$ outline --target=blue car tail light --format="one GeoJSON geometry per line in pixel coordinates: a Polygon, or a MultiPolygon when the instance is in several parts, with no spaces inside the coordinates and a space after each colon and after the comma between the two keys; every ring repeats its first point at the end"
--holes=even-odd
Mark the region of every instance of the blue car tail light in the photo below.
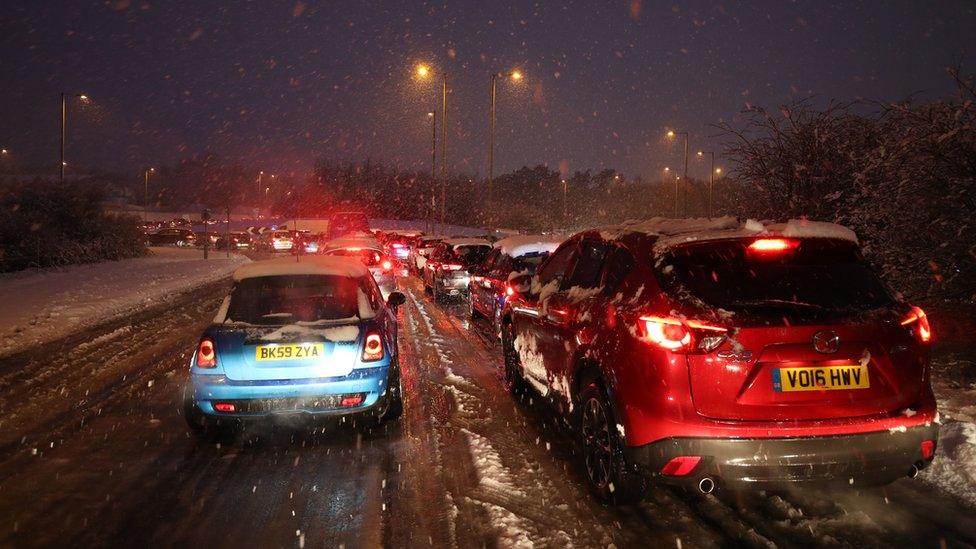
{"type": "Polygon", "coordinates": [[[384,357],[384,353],[382,339],[379,332],[369,332],[365,339],[362,357],[362,362],[372,362],[380,360],[384,357]]]}
{"type": "Polygon", "coordinates": [[[199,344],[196,358],[197,368],[216,368],[216,353],[214,344],[212,338],[203,338],[199,344]]]}

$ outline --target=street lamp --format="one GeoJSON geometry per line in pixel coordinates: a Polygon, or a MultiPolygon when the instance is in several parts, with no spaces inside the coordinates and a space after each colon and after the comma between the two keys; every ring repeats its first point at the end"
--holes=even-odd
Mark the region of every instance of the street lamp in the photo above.
{"type": "MultiPolygon", "coordinates": [[[[687,181],[688,163],[689,136],[688,132],[668,130],[666,136],[669,140],[673,140],[679,135],[684,135],[684,165],[683,176],[687,181]]],[[[677,177],[675,183],[674,215],[676,218],[678,215],[678,192],[677,177]]]]}
{"type": "MultiPolygon", "coordinates": [[[[445,71],[442,75],[442,103],[441,126],[442,130],[441,141],[441,224],[443,228],[445,220],[446,206],[447,153],[447,126],[448,92],[447,75],[445,71]]],[[[416,77],[422,80],[426,80],[433,76],[433,71],[428,64],[418,64],[415,70],[416,77]]]]}
{"type": "Polygon", "coordinates": [[[489,154],[488,177],[488,210],[489,214],[488,223],[490,227],[493,220],[493,169],[496,113],[496,85],[498,77],[505,78],[509,78],[514,82],[522,81],[523,75],[519,70],[514,70],[506,74],[504,73],[495,73],[491,74],[489,124],[489,154]]]}
{"type": "Polygon", "coordinates": [[[709,181],[707,207],[707,217],[711,219],[713,211],[713,192],[714,174],[720,173],[720,169],[716,173],[716,169],[714,165],[715,155],[713,151],[698,151],[697,156],[702,159],[706,153],[710,158],[709,181]]]}
{"type": "Polygon", "coordinates": [[[71,97],[79,99],[84,102],[88,102],[89,98],[87,95],[62,92],[60,94],[60,154],[59,179],[60,183],[64,183],[64,171],[67,164],[65,160],[66,121],[67,107],[67,98],[71,97]]]}
{"type": "Polygon", "coordinates": [[[566,228],[568,215],[567,210],[567,196],[568,186],[566,178],[561,180],[562,185],[563,197],[563,217],[563,221],[564,229],[566,228]]]}
{"type": "Polygon", "coordinates": [[[148,205],[149,201],[148,196],[148,182],[150,174],[155,173],[155,169],[151,167],[144,170],[144,221],[148,221],[148,205]]]}
{"type": "MultiPolygon", "coordinates": [[[[428,111],[427,116],[431,122],[431,183],[429,189],[432,203],[436,192],[436,154],[437,130],[436,111],[428,111]]],[[[435,204],[425,204],[424,207],[427,211],[427,222],[426,231],[430,233],[430,228],[433,218],[435,204]]]]}

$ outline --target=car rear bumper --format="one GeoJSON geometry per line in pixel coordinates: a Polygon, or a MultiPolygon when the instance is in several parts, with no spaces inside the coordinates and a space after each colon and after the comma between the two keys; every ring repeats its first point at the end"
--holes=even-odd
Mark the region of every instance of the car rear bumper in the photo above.
{"type": "Polygon", "coordinates": [[[468,292],[470,277],[468,276],[458,276],[456,277],[441,277],[436,279],[435,283],[439,285],[440,289],[449,294],[459,294],[468,292]]]}
{"type": "Polygon", "coordinates": [[[387,389],[389,366],[354,370],[349,376],[338,378],[283,380],[238,381],[228,380],[224,375],[191,375],[194,402],[204,414],[216,417],[258,417],[291,414],[305,414],[317,416],[335,416],[368,412],[377,406],[387,389]],[[234,412],[220,412],[214,406],[221,403],[234,404],[234,412]],[[342,405],[343,398],[352,398],[362,396],[361,402],[354,405],[342,405]]]}
{"type": "Polygon", "coordinates": [[[920,469],[930,463],[922,455],[922,442],[928,440],[936,442],[938,434],[938,425],[931,424],[897,430],[820,437],[735,439],[731,438],[669,438],[639,447],[628,447],[626,452],[630,461],[651,476],[655,476],[669,483],[697,486],[701,479],[710,478],[718,484],[733,487],[757,487],[803,483],[844,484],[857,486],[886,484],[910,474],[915,466],[920,469]],[[684,476],[663,475],[660,471],[673,459],[681,456],[699,456],[702,460],[684,476]]]}

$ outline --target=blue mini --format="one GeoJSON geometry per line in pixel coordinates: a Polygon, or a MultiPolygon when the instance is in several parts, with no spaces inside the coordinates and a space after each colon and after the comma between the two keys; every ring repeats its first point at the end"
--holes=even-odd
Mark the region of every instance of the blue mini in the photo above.
{"type": "Polygon", "coordinates": [[[369,270],[356,259],[344,257],[302,257],[300,263],[289,257],[245,265],[234,273],[234,287],[212,323],[203,333],[190,364],[190,378],[183,411],[189,426],[200,431],[214,424],[234,424],[236,420],[282,415],[335,416],[369,416],[381,423],[399,418],[403,407],[397,349],[397,308],[405,302],[404,294],[395,291],[385,301],[369,270]]]}

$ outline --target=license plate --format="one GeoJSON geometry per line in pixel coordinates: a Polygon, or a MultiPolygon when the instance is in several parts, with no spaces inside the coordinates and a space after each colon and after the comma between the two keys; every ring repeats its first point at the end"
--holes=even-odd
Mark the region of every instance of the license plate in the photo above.
{"type": "Polygon", "coordinates": [[[257,346],[255,350],[255,357],[257,361],[278,360],[300,360],[321,358],[324,354],[324,343],[309,343],[307,344],[297,344],[263,345],[257,346]]]}
{"type": "Polygon", "coordinates": [[[865,389],[870,387],[867,367],[863,365],[839,365],[841,366],[776,368],[772,370],[773,387],[776,392],[865,389]]]}

